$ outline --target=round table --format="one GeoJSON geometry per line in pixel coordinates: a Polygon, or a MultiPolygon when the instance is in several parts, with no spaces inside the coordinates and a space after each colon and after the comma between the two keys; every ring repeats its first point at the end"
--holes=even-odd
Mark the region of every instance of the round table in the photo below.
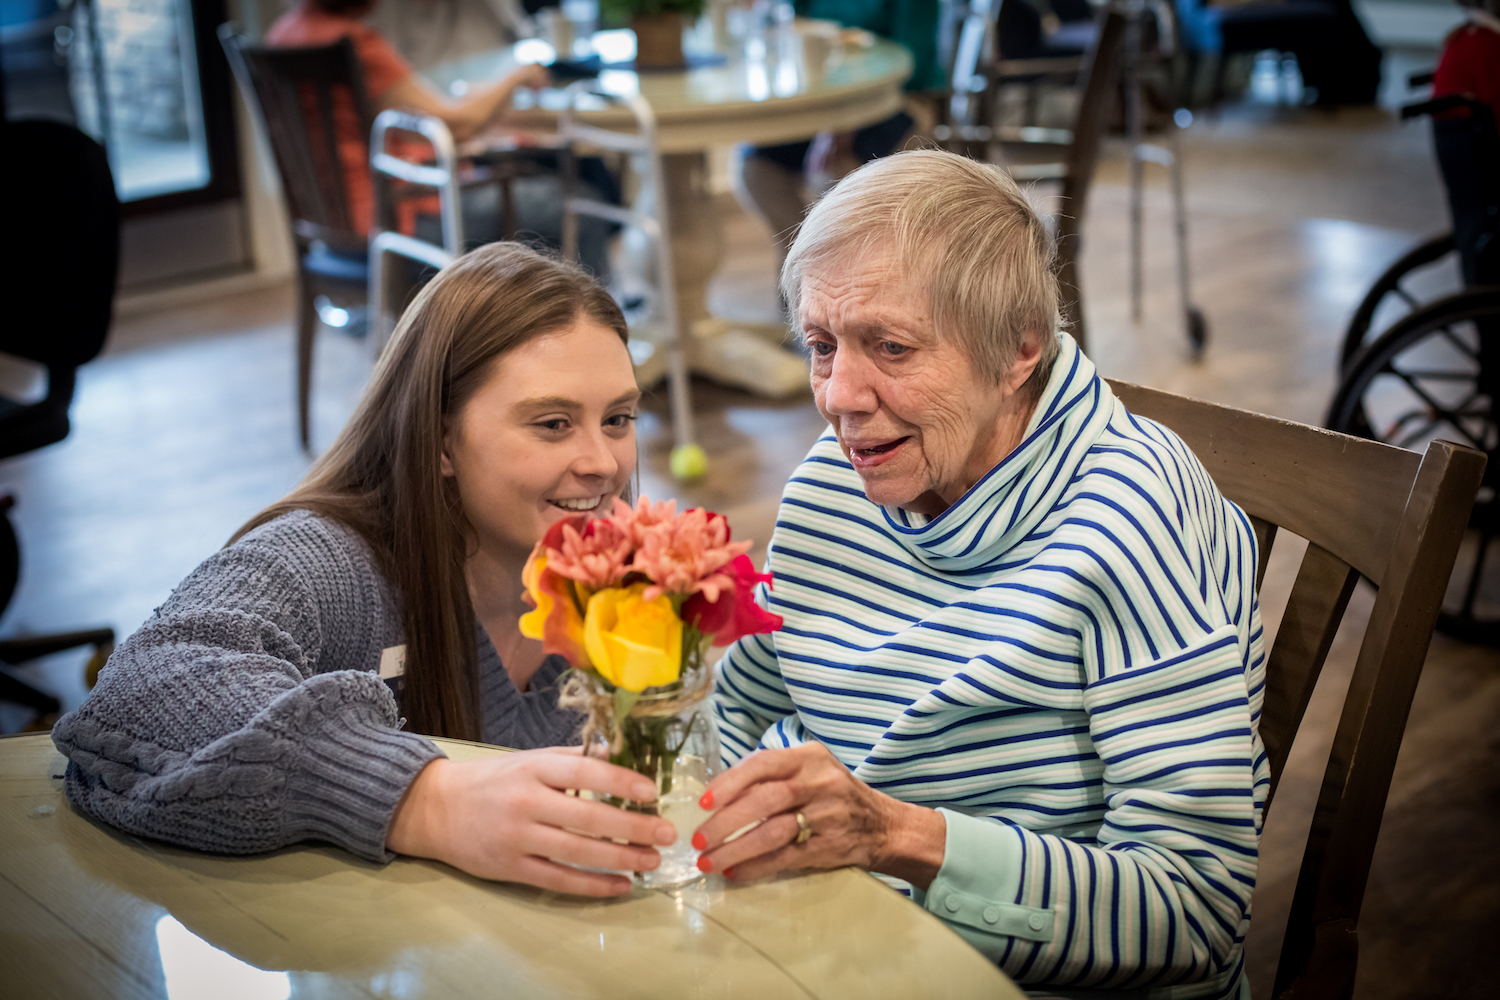
{"type": "MultiPolygon", "coordinates": [[[[248,858],[209,855],[130,836],[84,817],[65,800],[60,779],[67,763],[45,735],[0,738],[0,984],[10,1000],[60,996],[151,1000],[226,997],[285,1000],[290,997],[678,997],[769,998],[946,996],[1021,1000],[1022,994],[997,968],[929,913],[860,871],[840,870],[741,886],[714,877],[677,891],[639,889],[615,900],[590,900],[471,878],[439,863],[400,858],[385,867],[364,862],[334,847],[306,845],[248,858]]],[[[505,751],[441,739],[438,743],[455,760],[505,751]]]]}
{"type": "MultiPolygon", "coordinates": [[[[676,72],[645,72],[606,68],[599,76],[600,87],[611,94],[645,96],[657,117],[658,144],[663,160],[678,314],[688,334],[690,367],[718,381],[776,397],[807,390],[807,370],[802,358],[777,346],[786,330],[714,319],[707,308],[707,286],[723,260],[722,234],[709,186],[708,149],[740,143],[771,144],[806,139],[819,132],[850,130],[888,118],[902,108],[902,85],[913,69],[907,49],[869,34],[835,47],[821,66],[809,65],[798,32],[786,30],[748,41],[713,64],[676,72]]],[[[423,73],[444,91],[462,93],[470,82],[497,79],[520,62],[548,62],[552,49],[535,39],[508,48],[451,61],[423,73]]],[[[515,108],[506,124],[543,130],[553,128],[564,101],[561,91],[546,91],[515,108]]],[[[608,64],[634,58],[633,34],[624,32],[598,32],[594,42],[608,64]]],[[[581,112],[580,120],[606,128],[631,129],[634,122],[625,108],[581,112]]],[[[652,382],[661,370],[642,371],[642,382],[652,382]]]]}

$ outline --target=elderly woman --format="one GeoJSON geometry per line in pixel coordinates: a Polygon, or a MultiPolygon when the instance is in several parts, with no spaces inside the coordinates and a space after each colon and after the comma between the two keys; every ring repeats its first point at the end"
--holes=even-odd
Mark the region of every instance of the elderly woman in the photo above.
{"type": "Polygon", "coordinates": [[[722,659],[715,698],[726,754],[739,763],[710,784],[703,807],[718,810],[695,834],[704,867],[740,880],[792,869],[858,866],[882,874],[1025,984],[1071,989],[1152,989],[1151,997],[1247,996],[1242,957],[1269,769],[1257,731],[1265,668],[1254,582],[1255,542],[1250,525],[1175,434],[1127,411],[1060,327],[1049,237],[1017,186],[998,170],[950,154],[921,150],[875,162],[849,176],[812,210],[787,258],[782,285],[812,357],[815,401],[830,425],[786,487],[768,558],[776,589],[761,596],[786,622],[777,634],[744,638],[722,659]]]}

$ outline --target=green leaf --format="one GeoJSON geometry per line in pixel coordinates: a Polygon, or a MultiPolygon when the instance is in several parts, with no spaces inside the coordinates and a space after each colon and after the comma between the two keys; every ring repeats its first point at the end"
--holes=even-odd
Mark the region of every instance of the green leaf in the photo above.
{"type": "Polygon", "coordinates": [[[640,696],[641,692],[628,690],[617,687],[614,691],[615,715],[617,725],[622,725],[640,696]]]}

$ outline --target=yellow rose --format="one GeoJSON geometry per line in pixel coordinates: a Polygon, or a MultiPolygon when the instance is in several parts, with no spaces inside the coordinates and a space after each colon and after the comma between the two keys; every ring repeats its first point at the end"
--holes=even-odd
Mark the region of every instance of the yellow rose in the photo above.
{"type": "Polygon", "coordinates": [[[641,599],[647,584],[639,583],[627,588],[608,588],[593,595],[587,605],[584,628],[584,645],[596,671],[618,688],[638,692],[646,688],[664,685],[679,680],[681,665],[683,623],[674,611],[670,598],[663,594],[651,601],[641,599]]]}

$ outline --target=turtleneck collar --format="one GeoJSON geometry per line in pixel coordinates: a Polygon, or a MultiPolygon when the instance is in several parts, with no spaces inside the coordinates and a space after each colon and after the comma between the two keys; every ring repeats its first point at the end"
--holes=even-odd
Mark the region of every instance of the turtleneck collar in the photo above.
{"type": "Polygon", "coordinates": [[[916,560],[945,573],[985,569],[1030,533],[1059,499],[1082,459],[1106,427],[1115,404],[1112,393],[1070,336],[1059,332],[1059,350],[1048,382],[1019,445],[942,514],[930,520],[896,507],[881,508],[891,532],[916,560]]]}

